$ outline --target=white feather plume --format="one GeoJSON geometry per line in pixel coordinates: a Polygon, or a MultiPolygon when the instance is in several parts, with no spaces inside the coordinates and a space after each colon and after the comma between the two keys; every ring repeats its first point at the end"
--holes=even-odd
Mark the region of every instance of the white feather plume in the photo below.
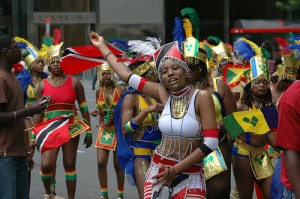
{"type": "Polygon", "coordinates": [[[138,40],[129,40],[128,43],[129,49],[130,51],[139,53],[142,55],[150,55],[152,56],[161,46],[161,41],[156,38],[152,37],[146,37],[146,41],[138,40]]]}

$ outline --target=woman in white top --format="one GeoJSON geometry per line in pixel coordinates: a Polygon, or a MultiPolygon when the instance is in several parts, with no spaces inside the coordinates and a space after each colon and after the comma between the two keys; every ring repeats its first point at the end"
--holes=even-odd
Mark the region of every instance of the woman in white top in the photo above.
{"type": "MultiPolygon", "coordinates": [[[[170,198],[178,197],[185,198],[205,198],[206,192],[205,183],[202,166],[202,161],[204,157],[217,148],[218,142],[218,135],[213,101],[211,95],[206,91],[200,91],[189,86],[186,76],[189,70],[185,60],[181,52],[179,51],[177,42],[168,43],[155,52],[153,56],[158,68],[158,74],[161,84],[148,81],[135,74],[132,74],[131,70],[121,62],[117,62],[117,58],[109,50],[105,43],[104,38],[93,31],[90,36],[91,43],[100,50],[106,60],[123,81],[127,82],[130,86],[162,103],[164,108],[163,112],[159,120],[159,127],[162,133],[162,139],[161,143],[156,149],[150,166],[147,174],[144,189],[144,198],[166,198],[166,194],[170,194],[170,198]],[[171,189],[164,188],[169,186],[171,189]]],[[[135,129],[140,125],[132,119],[129,124],[131,128],[135,129]]]]}

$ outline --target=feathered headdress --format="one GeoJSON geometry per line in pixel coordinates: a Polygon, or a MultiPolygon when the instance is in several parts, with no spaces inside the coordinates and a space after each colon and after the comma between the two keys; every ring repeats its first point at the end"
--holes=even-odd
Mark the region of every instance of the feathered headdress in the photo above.
{"type": "Polygon", "coordinates": [[[239,38],[240,42],[244,42],[248,44],[247,47],[251,47],[247,50],[253,52],[251,53],[255,55],[251,58],[250,59],[250,66],[251,70],[246,74],[246,78],[248,83],[251,82],[251,86],[253,86],[253,80],[254,80],[260,76],[264,76],[269,82],[269,70],[268,59],[270,56],[270,55],[267,51],[267,50],[258,46],[253,42],[244,38],[239,38]]]}
{"type": "Polygon", "coordinates": [[[299,67],[300,61],[300,35],[294,35],[290,38],[290,42],[291,40],[293,44],[286,46],[286,49],[292,52],[288,54],[283,54],[283,58],[284,62],[283,64],[277,66],[276,74],[279,76],[279,81],[285,79],[292,80],[290,81],[295,81],[296,79],[297,71],[299,67]]]}
{"type": "Polygon", "coordinates": [[[35,63],[41,59],[43,59],[43,57],[41,53],[35,46],[25,39],[20,37],[14,37],[14,39],[19,47],[20,47],[22,51],[22,55],[25,63],[28,68],[29,71],[31,71],[32,67],[35,63]]]}
{"type": "Polygon", "coordinates": [[[208,43],[210,44],[213,51],[216,55],[216,61],[218,67],[219,65],[222,61],[226,61],[226,63],[231,63],[232,61],[232,57],[231,55],[232,51],[231,46],[229,46],[222,42],[218,37],[210,36],[207,39],[208,43]]]}

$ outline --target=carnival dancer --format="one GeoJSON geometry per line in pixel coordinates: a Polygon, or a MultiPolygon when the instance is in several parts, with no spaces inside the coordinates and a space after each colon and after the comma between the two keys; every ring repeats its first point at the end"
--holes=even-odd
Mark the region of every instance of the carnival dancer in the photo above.
{"type": "MultiPolygon", "coordinates": [[[[204,159],[204,170],[206,179],[207,191],[207,198],[211,199],[214,198],[230,198],[231,170],[231,152],[227,137],[226,129],[222,125],[222,118],[229,114],[236,111],[236,104],[231,91],[221,78],[211,77],[211,75],[207,68],[207,51],[211,51],[210,47],[206,44],[197,40],[199,40],[193,34],[193,21],[190,22],[190,19],[194,20],[198,15],[194,9],[190,8],[186,8],[180,11],[182,12],[184,18],[182,20],[186,38],[182,43],[182,51],[191,72],[188,73],[188,81],[191,82],[193,87],[203,90],[207,90],[212,96],[214,104],[219,135],[219,147],[204,159]]],[[[227,48],[221,50],[227,53],[227,48]]],[[[225,46],[222,44],[220,48],[225,46]]],[[[228,51],[228,57],[230,54],[228,51]]]]}
{"type": "MultiPolygon", "coordinates": [[[[253,192],[253,185],[256,181],[262,192],[264,198],[271,198],[270,193],[270,186],[271,178],[274,169],[269,157],[264,149],[264,147],[267,142],[273,147],[272,139],[272,133],[268,133],[263,135],[259,135],[249,132],[247,132],[240,135],[236,138],[232,152],[232,162],[234,174],[239,195],[239,198],[252,198],[253,192]]],[[[251,69],[247,75],[247,83],[244,89],[241,101],[240,111],[247,111],[259,109],[272,103],[272,98],[269,86],[269,71],[267,59],[268,55],[269,55],[265,49],[259,47],[252,42],[241,37],[239,40],[247,43],[250,48],[247,50],[252,50],[254,55],[250,60],[250,65],[251,69]]]]}
{"type": "MultiPolygon", "coordinates": [[[[160,113],[162,109],[162,105],[151,98],[132,88],[128,88],[126,92],[118,104],[115,111],[116,123],[116,130],[118,134],[118,149],[120,149],[118,156],[120,162],[128,180],[129,184],[136,185],[140,199],[144,199],[144,188],[145,178],[154,150],[160,142],[161,138],[161,133],[158,128],[157,121],[158,123],[158,113],[160,113]],[[128,150],[128,156],[124,156],[124,150],[128,150]],[[131,125],[131,120],[137,124],[131,125]],[[128,139],[128,143],[124,141],[128,139]]],[[[156,67],[147,61],[139,61],[129,65],[130,70],[135,74],[140,75],[148,81],[157,82],[158,78],[157,77],[156,67]]]]}
{"type": "Polygon", "coordinates": [[[114,109],[117,103],[120,99],[124,92],[124,88],[116,83],[113,71],[107,62],[98,67],[98,72],[97,73],[99,81],[99,87],[96,92],[96,99],[97,109],[90,114],[96,117],[99,115],[99,129],[95,147],[97,148],[98,174],[101,190],[101,198],[106,199],[108,198],[107,179],[107,165],[110,151],[113,151],[114,163],[114,167],[116,172],[118,189],[118,198],[123,198],[124,180],[124,175],[121,169],[117,156],[117,138],[114,125],[113,119],[114,109]]]}
{"type": "MultiPolygon", "coordinates": [[[[82,116],[85,120],[86,124],[90,126],[90,118],[82,84],[76,79],[70,76],[65,75],[60,66],[61,57],[61,51],[60,49],[63,43],[62,41],[60,44],[51,46],[48,51],[47,61],[49,64],[49,71],[52,73],[40,85],[38,89],[37,96],[46,95],[51,97],[51,101],[50,105],[43,114],[35,116],[35,124],[54,118],[61,115],[70,115],[69,122],[70,136],[71,140],[61,146],[63,154],[63,162],[65,171],[67,188],[68,194],[68,198],[72,199],[75,197],[76,185],[76,162],[77,150],[80,136],[78,136],[80,128],[79,127],[80,123],[78,122],[79,118],[76,113],[75,106],[75,102],[77,99],[82,116]]],[[[46,199],[55,197],[54,196],[50,188],[50,183],[55,170],[57,157],[60,147],[55,149],[49,150],[41,154],[41,169],[40,174],[44,185],[45,191],[44,199],[46,199]]],[[[88,129],[83,143],[86,144],[86,148],[90,147],[92,143],[92,133],[91,129],[88,129]]]]}
{"type": "MultiPolygon", "coordinates": [[[[93,31],[90,35],[90,40],[101,52],[114,70],[120,77],[123,81],[127,82],[130,86],[162,103],[164,108],[158,124],[162,134],[161,144],[155,150],[154,155],[146,176],[146,181],[144,187],[144,198],[167,198],[166,194],[171,198],[179,197],[184,198],[205,198],[206,192],[204,176],[202,168],[202,161],[204,157],[217,148],[217,134],[214,108],[212,99],[210,95],[207,91],[199,91],[191,87],[186,80],[186,76],[189,71],[188,67],[181,52],[179,51],[177,42],[168,43],[155,52],[154,57],[155,62],[158,67],[158,74],[161,84],[148,81],[135,74],[121,62],[117,62],[117,58],[111,53],[105,43],[104,38],[93,31]],[[172,189],[172,193],[168,192],[172,189]]],[[[130,125],[136,128],[140,125],[134,121],[130,121],[130,125]]]]}

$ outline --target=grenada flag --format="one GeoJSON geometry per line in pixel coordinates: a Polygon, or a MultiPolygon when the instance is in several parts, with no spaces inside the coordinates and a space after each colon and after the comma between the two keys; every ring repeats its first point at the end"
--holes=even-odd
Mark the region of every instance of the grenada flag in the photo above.
{"type": "Polygon", "coordinates": [[[240,83],[240,81],[246,82],[245,74],[250,70],[250,65],[240,65],[226,64],[223,71],[223,79],[225,82],[229,87],[231,89],[233,88],[240,83]]]}
{"type": "Polygon", "coordinates": [[[223,119],[223,123],[228,132],[230,133],[233,138],[235,138],[241,134],[246,132],[250,132],[261,135],[265,134],[271,130],[277,129],[278,123],[278,111],[275,105],[273,103],[272,105],[264,107],[263,108],[249,111],[245,111],[235,112],[227,116],[223,119]]]}

